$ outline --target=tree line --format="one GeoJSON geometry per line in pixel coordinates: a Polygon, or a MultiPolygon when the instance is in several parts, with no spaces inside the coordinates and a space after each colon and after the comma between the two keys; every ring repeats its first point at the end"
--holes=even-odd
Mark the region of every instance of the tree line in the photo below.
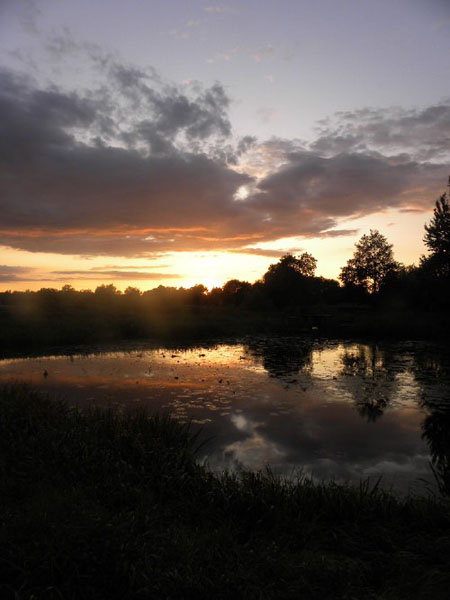
{"type": "Polygon", "coordinates": [[[393,309],[446,310],[450,296],[450,193],[444,193],[436,202],[432,218],[425,226],[424,241],[428,250],[427,256],[422,256],[419,265],[404,266],[394,259],[392,244],[377,230],[372,230],[356,243],[353,256],[341,270],[338,281],[316,276],[317,260],[307,252],[297,256],[288,253],[271,265],[261,279],[253,283],[234,279],[209,291],[201,283],[188,289],[161,286],[145,292],[130,286],[122,293],[111,284],[98,286],[95,291],[87,290],[77,291],[67,284],[60,290],[45,288],[35,292],[21,292],[9,291],[0,293],[0,324],[5,330],[39,322],[43,327],[49,318],[59,320],[62,328],[70,321],[72,327],[97,327],[103,323],[119,323],[124,336],[131,337],[146,329],[132,323],[141,322],[153,314],[155,321],[162,315],[189,314],[209,309],[212,313],[225,310],[254,312],[306,311],[312,307],[316,308],[349,305],[375,306],[387,311],[393,309]]]}

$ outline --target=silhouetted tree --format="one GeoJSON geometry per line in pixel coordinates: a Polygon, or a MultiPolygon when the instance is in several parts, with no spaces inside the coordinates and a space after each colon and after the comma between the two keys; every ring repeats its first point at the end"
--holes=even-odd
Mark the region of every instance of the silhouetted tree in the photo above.
{"type": "Polygon", "coordinates": [[[188,304],[195,306],[199,306],[199,305],[204,303],[205,295],[208,289],[202,284],[196,284],[187,290],[187,296],[188,304]]]}
{"type": "Polygon", "coordinates": [[[276,273],[288,269],[298,274],[308,277],[313,277],[317,266],[317,261],[311,254],[304,252],[299,257],[289,254],[282,256],[278,263],[270,265],[268,270],[264,277],[267,278],[272,273],[276,273]]]}
{"type": "Polygon", "coordinates": [[[300,257],[296,257],[291,254],[287,254],[282,257],[279,262],[271,265],[263,277],[264,287],[274,304],[279,307],[298,303],[302,301],[307,303],[310,292],[308,282],[313,279],[314,274],[317,262],[313,256],[305,252],[300,257]]]}
{"type": "MultiPolygon", "coordinates": [[[[425,226],[425,232],[424,241],[431,254],[427,257],[422,257],[421,262],[422,268],[431,271],[436,277],[450,278],[450,193],[445,193],[436,201],[432,219],[429,224],[425,226]]],[[[449,179],[449,190],[450,188],[450,177],[449,179]]]]}
{"type": "Polygon", "coordinates": [[[95,289],[95,296],[99,298],[111,298],[122,293],[112,284],[102,284],[95,289]]]}
{"type": "Polygon", "coordinates": [[[141,292],[139,288],[130,286],[128,286],[125,290],[124,294],[127,298],[131,298],[131,297],[135,298],[139,298],[141,296],[141,292]]]}
{"type": "Polygon", "coordinates": [[[353,285],[361,287],[370,293],[377,293],[387,276],[391,274],[399,268],[399,264],[393,259],[392,245],[388,243],[386,238],[377,230],[370,230],[370,235],[363,235],[361,239],[355,244],[355,250],[353,258],[349,259],[346,266],[342,267],[339,278],[344,285],[353,285]]]}
{"type": "Polygon", "coordinates": [[[222,298],[224,304],[229,304],[238,305],[242,304],[251,291],[251,284],[247,282],[236,279],[232,279],[225,284],[222,289],[222,298]]]}
{"type": "Polygon", "coordinates": [[[310,254],[304,251],[296,260],[296,267],[303,276],[310,277],[314,276],[317,265],[317,260],[310,254]]]}

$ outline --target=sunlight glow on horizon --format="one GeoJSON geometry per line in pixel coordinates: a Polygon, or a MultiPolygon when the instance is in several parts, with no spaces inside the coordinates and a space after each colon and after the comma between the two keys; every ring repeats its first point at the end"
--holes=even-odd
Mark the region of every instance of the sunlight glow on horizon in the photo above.
{"type": "Polygon", "coordinates": [[[349,2],[286,0],[282,11],[278,2],[211,2],[172,0],[162,3],[131,0],[129,4],[85,0],[0,2],[0,92],[2,211],[0,226],[0,291],[69,286],[89,290],[106,283],[119,288],[189,287],[201,283],[211,290],[234,278],[254,283],[285,253],[311,253],[317,260],[316,275],[336,280],[362,235],[376,228],[393,246],[395,259],[405,265],[418,264],[424,248],[424,225],[430,220],[439,189],[444,192],[450,159],[450,101],[447,78],[450,34],[448,1],[349,2]]]}
{"type": "MultiPolygon", "coordinates": [[[[21,280],[0,281],[0,291],[13,290],[37,290],[43,287],[60,288],[64,285],[72,285],[76,290],[93,289],[104,284],[114,284],[118,290],[124,291],[128,287],[138,287],[142,292],[161,286],[188,288],[201,283],[210,290],[215,287],[221,287],[232,278],[253,283],[261,278],[271,264],[279,261],[278,256],[266,256],[236,251],[166,252],[155,258],[128,258],[108,256],[84,257],[46,253],[38,253],[2,248],[2,262],[12,264],[27,270],[20,275],[21,280]],[[110,272],[141,272],[143,277],[135,278],[116,277],[105,273],[110,272]],[[151,279],[144,279],[146,273],[150,274],[151,279]],[[173,272],[178,277],[166,277],[173,272]],[[68,272],[64,276],[58,272],[68,272]]],[[[368,233],[370,229],[378,229],[394,247],[395,259],[406,265],[419,262],[420,256],[426,252],[423,242],[424,224],[428,222],[432,213],[417,213],[405,214],[393,210],[339,223],[341,228],[358,229],[357,235],[319,238],[282,238],[278,240],[256,244],[257,249],[274,250],[285,253],[295,250],[294,254],[311,253],[318,261],[316,275],[337,280],[341,268],[353,254],[355,244],[364,233],[368,233]],[[411,239],[417,240],[412,250],[411,239]]]]}

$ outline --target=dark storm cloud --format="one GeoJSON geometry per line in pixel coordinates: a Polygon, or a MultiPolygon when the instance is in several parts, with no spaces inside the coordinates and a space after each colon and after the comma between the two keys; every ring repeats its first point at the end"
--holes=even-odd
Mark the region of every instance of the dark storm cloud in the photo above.
{"type": "Polygon", "coordinates": [[[27,78],[3,71],[0,75],[1,88],[0,95],[0,156],[2,163],[8,166],[16,164],[25,166],[25,162],[38,160],[41,153],[49,150],[66,149],[70,147],[73,141],[73,136],[66,130],[75,127],[86,128],[92,125],[96,115],[96,107],[92,101],[80,98],[75,94],[62,93],[55,89],[40,90],[30,88],[30,83],[27,78]]]}
{"type": "Polygon", "coordinates": [[[265,210],[273,221],[296,218],[299,223],[306,218],[313,234],[336,233],[322,231],[328,220],[336,224],[337,217],[351,217],[360,216],[384,210],[391,207],[402,208],[419,208],[423,210],[430,206],[430,190],[438,190],[445,178],[447,167],[442,165],[412,161],[405,157],[389,157],[373,153],[341,153],[327,159],[314,152],[290,153],[289,161],[278,170],[261,181],[258,186],[259,190],[250,201],[258,203],[261,210],[265,210]]]}
{"type": "Polygon", "coordinates": [[[442,155],[447,133],[448,107],[441,105],[421,111],[385,115],[372,109],[339,115],[339,129],[323,122],[320,137],[309,147],[294,140],[273,139],[262,144],[249,135],[233,143],[228,115],[229,99],[219,83],[205,89],[197,83],[187,86],[167,85],[153,69],[141,70],[115,62],[110,56],[99,55],[107,79],[97,89],[75,93],[54,86],[40,89],[32,79],[6,71],[0,71],[0,244],[26,250],[85,255],[145,256],[168,251],[229,249],[236,251],[287,236],[330,236],[354,234],[354,230],[338,229],[340,219],[366,215],[392,207],[407,211],[429,209],[447,177],[447,167],[436,160],[442,155]],[[414,154],[413,142],[417,138],[421,151],[414,154]],[[402,151],[386,152],[396,144],[402,151]],[[246,186],[248,196],[237,193],[246,186]]]}
{"type": "MultiPolygon", "coordinates": [[[[1,74],[0,107],[0,159],[2,163],[2,183],[0,239],[3,243],[35,251],[45,251],[132,255],[168,247],[175,242],[180,246],[179,233],[174,236],[172,230],[215,229],[215,223],[233,221],[238,213],[233,196],[239,186],[250,181],[249,177],[229,169],[222,163],[212,160],[203,153],[194,154],[172,144],[165,152],[151,153],[151,147],[140,151],[135,148],[109,144],[97,138],[95,144],[85,140],[87,133],[99,128],[99,121],[104,120],[104,107],[96,98],[64,93],[58,89],[40,90],[34,88],[31,81],[6,72],[1,74]],[[151,236],[148,229],[156,230],[151,236]]],[[[158,115],[153,125],[156,132],[164,131],[174,139],[175,132],[186,125],[188,137],[206,138],[218,128],[220,132],[227,132],[221,116],[225,102],[222,89],[214,87],[201,93],[197,113],[193,107],[195,103],[187,104],[179,98],[167,98],[167,112],[163,110],[161,96],[158,115]],[[169,131],[170,113],[174,120],[169,131]],[[216,121],[212,118],[216,110],[218,114],[216,121]]],[[[142,120],[134,130],[144,125],[142,120]]]]}

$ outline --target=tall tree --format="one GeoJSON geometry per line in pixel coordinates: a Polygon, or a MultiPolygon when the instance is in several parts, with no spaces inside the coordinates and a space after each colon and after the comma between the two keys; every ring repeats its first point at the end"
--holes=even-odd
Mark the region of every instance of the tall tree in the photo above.
{"type": "Polygon", "coordinates": [[[317,266],[317,261],[311,254],[304,252],[298,258],[291,254],[287,254],[281,257],[278,263],[272,264],[264,276],[264,281],[267,282],[267,280],[276,275],[283,273],[290,273],[307,277],[313,277],[317,266]]]}
{"type": "Polygon", "coordinates": [[[370,293],[377,293],[386,277],[397,270],[400,266],[394,259],[392,250],[393,246],[389,244],[386,238],[377,230],[370,230],[369,235],[363,235],[359,241],[355,244],[355,250],[353,258],[349,259],[346,266],[342,267],[339,278],[344,285],[355,285],[363,288],[370,293]]]}
{"type": "Polygon", "coordinates": [[[317,262],[315,258],[310,254],[305,252],[297,258],[291,254],[287,254],[280,258],[279,262],[271,265],[263,277],[263,282],[265,290],[271,300],[276,306],[280,307],[297,304],[301,302],[308,303],[310,300],[310,285],[313,281],[317,262]]]}
{"type": "Polygon", "coordinates": [[[436,276],[450,278],[450,180],[449,176],[449,191],[445,193],[436,201],[432,219],[428,225],[425,225],[425,232],[424,241],[430,252],[429,256],[422,259],[422,266],[432,270],[436,276]]]}

